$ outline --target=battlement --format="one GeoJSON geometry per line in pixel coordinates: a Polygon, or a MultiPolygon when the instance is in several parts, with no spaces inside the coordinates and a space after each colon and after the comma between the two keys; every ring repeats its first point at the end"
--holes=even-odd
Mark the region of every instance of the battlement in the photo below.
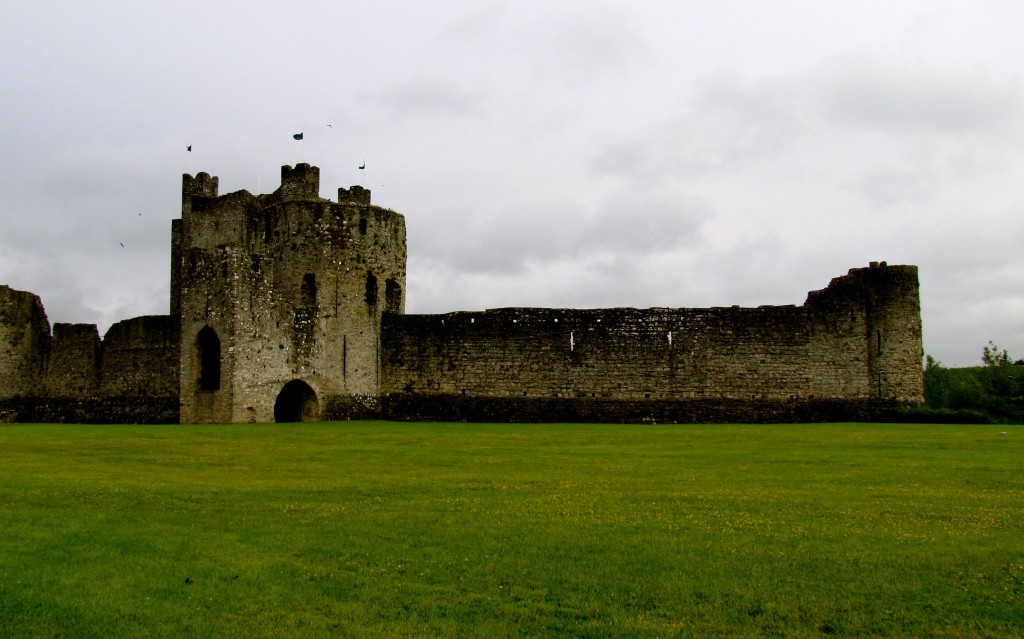
{"type": "Polygon", "coordinates": [[[352,185],[349,189],[341,188],[338,189],[338,203],[352,203],[369,205],[371,202],[371,191],[359,185],[352,185]]]}
{"type": "Polygon", "coordinates": [[[182,216],[171,223],[170,315],[135,318],[114,324],[101,341],[94,325],[50,324],[38,296],[0,285],[0,416],[19,420],[241,422],[361,418],[532,421],[788,421],[871,419],[892,407],[921,404],[924,397],[918,270],[915,266],[872,262],[834,278],[799,306],[684,308],[504,308],[436,315],[404,315],[407,251],[405,217],[371,203],[371,191],[359,185],[338,189],[337,202],[319,196],[320,168],[303,163],[282,167],[280,188],[257,196],[245,190],[219,195],[219,179],[204,172],[182,177],[182,216]]]}
{"type": "Polygon", "coordinates": [[[218,197],[219,178],[204,172],[200,172],[194,177],[188,174],[183,174],[182,178],[182,190],[183,198],[186,196],[196,195],[208,197],[218,197]]]}
{"type": "Polygon", "coordinates": [[[312,166],[307,163],[299,163],[292,167],[287,165],[281,166],[281,183],[280,192],[285,199],[299,198],[297,199],[319,198],[320,171],[318,167],[312,166]]]}

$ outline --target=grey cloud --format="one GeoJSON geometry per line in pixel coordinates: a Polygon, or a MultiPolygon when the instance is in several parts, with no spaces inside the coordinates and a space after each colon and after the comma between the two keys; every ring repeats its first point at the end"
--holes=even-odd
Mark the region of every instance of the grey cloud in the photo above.
{"type": "Polygon", "coordinates": [[[860,177],[851,187],[864,195],[873,206],[882,207],[921,202],[931,197],[937,184],[936,176],[929,171],[919,168],[909,170],[896,168],[873,171],[860,177]]]}
{"type": "Polygon", "coordinates": [[[503,20],[509,13],[508,8],[501,4],[492,4],[490,5],[477,5],[469,8],[465,14],[458,15],[448,27],[441,32],[439,40],[443,43],[453,38],[478,43],[488,36],[493,35],[496,29],[502,24],[503,20]]]}
{"type": "Polygon", "coordinates": [[[629,13],[606,7],[600,10],[596,7],[584,13],[575,12],[549,25],[550,32],[540,39],[544,56],[536,60],[537,67],[545,73],[550,73],[573,82],[581,81],[609,70],[625,67],[643,47],[642,42],[630,27],[629,13]]]}
{"type": "Polygon", "coordinates": [[[518,273],[524,269],[567,259],[580,259],[589,256],[633,256],[660,252],[683,246],[691,246],[701,241],[700,230],[708,215],[705,205],[698,202],[674,201],[669,199],[631,194],[618,194],[604,200],[589,213],[577,204],[525,203],[489,211],[450,215],[442,226],[433,228],[430,243],[423,247],[423,255],[458,270],[477,273],[518,273]]]}
{"type": "Polygon", "coordinates": [[[572,225],[577,213],[570,205],[536,204],[523,204],[473,211],[464,210],[444,215],[430,214],[431,219],[444,220],[431,228],[431,240],[420,253],[457,270],[475,273],[519,272],[531,258],[545,260],[570,252],[572,244],[572,225]]]}
{"type": "Polygon", "coordinates": [[[672,119],[661,122],[608,145],[592,164],[597,173],[636,178],[692,175],[729,168],[774,156],[794,143],[800,132],[791,95],[782,83],[746,86],[731,78],[720,78],[703,86],[689,108],[672,119]]]}
{"type": "Polygon", "coordinates": [[[792,303],[847,269],[877,259],[920,264],[927,350],[949,363],[977,363],[979,346],[990,338],[1023,355],[1019,290],[1021,152],[1020,39],[1013,30],[1023,9],[966,6],[934,13],[938,28],[911,29],[921,8],[890,3],[795,6],[736,15],[735,8],[659,2],[628,8],[613,2],[516,3],[505,1],[342,5],[327,2],[247,8],[241,25],[237,7],[185,0],[156,9],[114,1],[79,5],[56,14],[42,3],[18,3],[5,13],[0,50],[8,54],[0,73],[8,98],[0,104],[6,152],[0,160],[0,282],[39,293],[56,321],[102,321],[166,309],[169,219],[178,216],[180,173],[206,171],[221,177],[221,191],[276,189],[279,166],[304,161],[322,167],[321,193],[359,182],[374,190],[374,202],[406,214],[409,231],[409,308],[441,311],[499,305],[681,306],[792,303]],[[308,126],[302,146],[290,137],[308,126]]]}
{"type": "Polygon", "coordinates": [[[457,116],[476,112],[482,107],[483,101],[482,96],[467,90],[460,84],[446,80],[432,80],[420,79],[392,85],[370,94],[369,99],[374,105],[399,115],[419,115],[423,114],[457,116]]]}
{"type": "Polygon", "coordinates": [[[638,193],[618,193],[602,201],[576,237],[577,250],[592,250],[615,251],[628,254],[661,251],[675,246],[692,244],[699,239],[700,226],[709,216],[707,204],[696,201],[690,201],[680,198],[669,199],[638,193]]]}
{"type": "Polygon", "coordinates": [[[951,134],[984,133],[1003,130],[1010,124],[1019,124],[1023,107],[1019,90],[1014,86],[1002,86],[982,76],[928,68],[886,65],[863,61],[841,63],[823,70],[819,81],[821,89],[820,99],[825,113],[848,124],[897,133],[928,131],[951,134]]]}

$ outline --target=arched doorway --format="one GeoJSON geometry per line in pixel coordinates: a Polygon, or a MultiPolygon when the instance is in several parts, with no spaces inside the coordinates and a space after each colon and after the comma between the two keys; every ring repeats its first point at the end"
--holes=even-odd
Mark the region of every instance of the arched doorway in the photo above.
{"type": "Polygon", "coordinates": [[[214,330],[208,325],[199,331],[196,341],[198,352],[199,374],[199,389],[203,391],[218,391],[221,386],[221,348],[219,338],[214,330]]]}
{"type": "Polygon", "coordinates": [[[310,422],[319,420],[319,404],[314,390],[307,384],[300,380],[293,380],[285,385],[280,392],[276,400],[274,410],[274,417],[276,422],[310,422]]]}

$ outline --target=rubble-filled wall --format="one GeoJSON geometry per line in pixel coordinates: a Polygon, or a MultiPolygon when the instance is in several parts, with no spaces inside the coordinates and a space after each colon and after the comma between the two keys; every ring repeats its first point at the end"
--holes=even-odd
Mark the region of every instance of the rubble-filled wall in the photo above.
{"type": "Polygon", "coordinates": [[[55,323],[47,362],[44,387],[46,396],[63,397],[91,397],[96,395],[99,389],[101,341],[95,324],[83,324],[55,323]]]}
{"type": "Polygon", "coordinates": [[[177,374],[179,349],[179,321],[177,316],[144,316],[118,322],[107,331],[103,339],[100,372],[100,394],[106,396],[145,398],[178,398],[179,383],[177,374]]]}
{"type": "Polygon", "coordinates": [[[121,321],[110,328],[101,342],[95,325],[56,323],[51,336],[43,305],[35,295],[0,287],[0,389],[0,420],[15,421],[113,423],[166,423],[179,421],[177,364],[179,339],[178,320],[176,316],[150,316],[121,321]]]}
{"type": "Polygon", "coordinates": [[[319,197],[319,168],[301,164],[282,167],[281,188],[269,195],[253,195],[245,191],[219,196],[217,178],[203,173],[183,176],[182,219],[171,229],[181,262],[172,266],[172,306],[181,308],[182,334],[180,360],[182,421],[194,422],[234,422],[288,420],[375,413],[380,380],[379,363],[380,318],[385,311],[400,313],[404,310],[406,247],[404,218],[396,212],[370,205],[370,191],[358,187],[339,189],[337,202],[319,197]]]}
{"type": "Polygon", "coordinates": [[[426,316],[386,316],[382,341],[384,372],[381,393],[388,395],[388,415],[395,417],[478,419],[497,418],[536,421],[602,416],[611,420],[674,419],[685,421],[728,418],[755,421],[869,414],[873,406],[923,402],[920,319],[916,267],[872,266],[835,279],[826,290],[811,293],[803,306],[695,309],[505,309],[426,316]],[[876,345],[880,335],[884,345],[880,354],[876,345]]]}
{"type": "Polygon", "coordinates": [[[50,344],[50,325],[39,297],[29,292],[15,290],[5,285],[0,285],[0,400],[34,394],[41,386],[45,370],[45,363],[50,344]]]}

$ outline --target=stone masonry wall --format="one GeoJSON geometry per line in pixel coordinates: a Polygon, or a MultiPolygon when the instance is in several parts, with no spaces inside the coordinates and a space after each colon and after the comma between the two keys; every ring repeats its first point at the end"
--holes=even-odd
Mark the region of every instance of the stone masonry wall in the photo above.
{"type": "MultiPolygon", "coordinates": [[[[282,185],[274,194],[256,196],[243,191],[220,196],[216,192],[217,179],[204,174],[183,177],[182,219],[174,230],[182,261],[171,268],[180,274],[171,299],[178,298],[182,314],[181,389],[183,421],[275,421],[277,401],[285,385],[296,380],[308,386],[323,407],[353,406],[352,397],[377,397],[379,385],[379,352],[380,316],[386,311],[402,313],[404,306],[406,246],[404,218],[396,213],[370,204],[370,191],[357,187],[339,189],[337,202],[319,197],[319,169],[305,164],[282,167],[282,185]],[[203,350],[197,340],[202,331],[216,335],[220,345],[220,383],[217,388],[202,388],[203,350]]],[[[325,416],[335,415],[334,408],[322,411],[325,416]]]]}
{"type": "Polygon", "coordinates": [[[796,415],[864,416],[872,405],[923,402],[916,268],[872,266],[835,279],[826,290],[811,293],[805,306],[695,309],[504,309],[430,316],[386,315],[382,340],[383,373],[382,388],[388,416],[401,417],[403,412],[443,414],[446,403],[459,419],[487,418],[487,413],[537,412],[531,406],[543,405],[563,416],[604,413],[611,419],[630,421],[656,413],[659,419],[748,418],[752,421],[796,415]],[[869,341],[879,333],[903,332],[887,346],[890,366],[881,387],[873,373],[869,341]],[[587,404],[603,407],[595,412],[587,404]]]}
{"type": "Polygon", "coordinates": [[[101,343],[96,324],[78,324],[56,323],[53,327],[53,332],[49,357],[47,363],[45,379],[45,395],[59,397],[91,397],[97,395],[99,388],[99,374],[101,343]]]}
{"type": "Polygon", "coordinates": [[[50,325],[39,297],[31,293],[12,289],[5,285],[0,285],[0,400],[33,394],[39,391],[45,371],[45,362],[50,348],[50,325]]]}
{"type": "Polygon", "coordinates": [[[0,421],[120,423],[127,422],[153,423],[177,422],[179,417],[177,366],[179,337],[178,318],[173,316],[150,316],[125,320],[113,325],[101,342],[95,325],[56,323],[51,336],[43,305],[36,295],[0,287],[0,421]]]}
{"type": "Polygon", "coordinates": [[[178,375],[179,335],[179,319],[175,316],[160,315],[139,317],[115,323],[107,332],[102,342],[102,363],[100,369],[100,395],[108,397],[162,398],[177,398],[179,389],[178,375]]]}

